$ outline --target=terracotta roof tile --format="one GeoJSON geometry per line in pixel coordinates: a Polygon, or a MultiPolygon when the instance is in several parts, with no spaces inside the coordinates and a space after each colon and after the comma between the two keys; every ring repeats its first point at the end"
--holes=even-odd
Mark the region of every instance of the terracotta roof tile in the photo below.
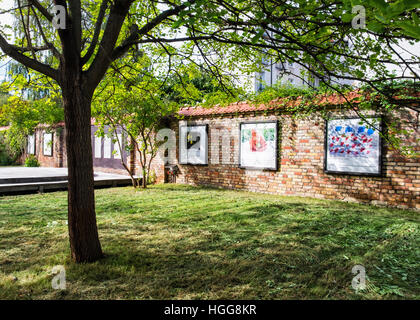
{"type": "MultiPolygon", "coordinates": [[[[283,109],[286,107],[291,107],[298,106],[303,99],[298,97],[294,100],[289,100],[286,98],[278,98],[266,104],[257,105],[246,102],[237,102],[224,107],[219,105],[207,108],[205,107],[185,107],[180,109],[178,113],[179,115],[189,117],[215,115],[228,114],[245,113],[259,111],[263,111],[279,109],[283,109]]],[[[355,103],[359,102],[358,98],[362,97],[363,93],[358,90],[350,92],[344,97],[337,93],[320,95],[315,97],[311,100],[311,104],[318,106],[336,106],[345,104],[347,101],[355,103]]],[[[416,92],[411,94],[412,97],[420,98],[420,92],[416,92]]],[[[365,94],[365,98],[369,98],[369,94],[365,94]]],[[[396,97],[394,98],[398,99],[400,98],[396,97]]],[[[415,105],[419,105],[416,102],[415,105]]]]}
{"type": "MultiPolygon", "coordinates": [[[[298,98],[294,100],[289,101],[285,98],[280,98],[274,100],[267,104],[254,105],[247,102],[237,102],[224,107],[217,105],[209,108],[201,107],[184,107],[179,110],[178,114],[184,116],[203,116],[221,114],[230,114],[272,110],[296,106],[302,101],[302,98],[298,98]]],[[[338,105],[346,103],[346,99],[340,95],[336,94],[332,94],[328,95],[323,95],[315,98],[312,102],[316,105],[338,105]]],[[[348,94],[346,98],[350,101],[356,102],[358,101],[352,101],[362,96],[358,91],[353,91],[348,94]]]]}

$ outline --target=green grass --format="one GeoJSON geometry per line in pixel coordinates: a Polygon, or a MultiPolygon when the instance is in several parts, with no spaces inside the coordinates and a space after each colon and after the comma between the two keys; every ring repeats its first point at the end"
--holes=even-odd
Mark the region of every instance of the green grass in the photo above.
{"type": "Polygon", "coordinates": [[[176,185],[157,185],[145,191],[128,188],[103,189],[96,192],[96,208],[100,238],[106,258],[91,264],[74,264],[70,260],[66,219],[66,192],[0,197],[0,299],[392,299],[397,298],[420,299],[420,216],[418,212],[331,201],[269,195],[176,185]],[[351,286],[352,267],[357,264],[365,265],[367,277],[367,289],[355,293],[351,286]],[[67,277],[67,290],[59,291],[51,289],[52,269],[56,265],[65,265],[67,277]]]}

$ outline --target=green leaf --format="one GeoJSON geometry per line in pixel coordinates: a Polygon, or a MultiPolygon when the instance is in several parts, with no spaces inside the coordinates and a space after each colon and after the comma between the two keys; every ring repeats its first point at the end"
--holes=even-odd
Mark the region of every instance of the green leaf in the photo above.
{"type": "Polygon", "coordinates": [[[264,33],[264,29],[261,29],[251,40],[252,44],[256,44],[261,37],[262,37],[264,33]]]}
{"type": "Polygon", "coordinates": [[[183,19],[179,19],[177,20],[172,24],[172,28],[176,29],[177,28],[181,26],[184,22],[184,21],[183,19]]]}
{"type": "Polygon", "coordinates": [[[383,32],[385,28],[384,25],[376,21],[369,21],[367,24],[367,28],[372,31],[376,33],[381,33],[383,32]]]}
{"type": "Polygon", "coordinates": [[[387,24],[389,21],[389,19],[377,13],[376,15],[375,13],[375,18],[381,22],[385,24],[387,24]]]}
{"type": "Polygon", "coordinates": [[[420,27],[410,23],[411,22],[405,21],[399,21],[395,22],[395,24],[402,29],[403,29],[404,33],[415,38],[420,39],[420,27]]]}
{"type": "Polygon", "coordinates": [[[386,10],[389,5],[383,0],[368,0],[368,2],[369,4],[383,12],[386,10]]]}

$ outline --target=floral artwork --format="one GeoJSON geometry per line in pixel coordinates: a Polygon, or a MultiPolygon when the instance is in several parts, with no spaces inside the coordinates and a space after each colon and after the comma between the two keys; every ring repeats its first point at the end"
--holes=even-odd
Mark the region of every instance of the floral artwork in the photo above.
{"type": "Polygon", "coordinates": [[[263,152],[265,151],[267,147],[267,143],[265,140],[264,136],[259,134],[256,130],[252,129],[251,132],[251,139],[249,140],[249,144],[251,152],[263,152]]]}
{"type": "Polygon", "coordinates": [[[267,169],[276,169],[277,165],[276,149],[277,141],[277,122],[262,122],[258,123],[241,123],[241,141],[240,164],[241,167],[245,167],[267,169]]]}

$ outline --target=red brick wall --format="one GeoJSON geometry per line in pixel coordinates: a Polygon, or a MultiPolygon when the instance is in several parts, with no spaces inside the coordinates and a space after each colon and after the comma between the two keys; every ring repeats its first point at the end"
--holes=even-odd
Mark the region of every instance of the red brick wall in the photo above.
{"type": "MultiPolygon", "coordinates": [[[[52,130],[53,136],[53,149],[52,156],[47,156],[43,155],[43,134],[46,130],[43,128],[37,128],[35,131],[35,155],[39,162],[42,167],[67,167],[67,154],[66,150],[65,141],[66,130],[62,126],[52,130]]],[[[94,166],[94,171],[117,174],[128,175],[127,171],[120,164],[120,160],[115,160],[112,166],[98,165],[94,166]],[[114,163],[118,163],[117,167],[114,163]]],[[[22,165],[28,155],[25,146],[25,150],[20,161],[22,165]]],[[[130,159],[128,156],[127,162],[129,165],[130,159]]]]}
{"type": "MultiPolygon", "coordinates": [[[[164,181],[164,163],[162,159],[161,159],[158,154],[152,161],[150,167],[150,174],[151,178],[154,174],[156,184],[157,183],[163,183],[164,181]]],[[[139,155],[138,151],[135,151],[134,164],[134,171],[136,175],[141,176],[142,174],[142,170],[139,159],[139,155]]]]}
{"type": "MultiPolygon", "coordinates": [[[[320,117],[315,116],[303,119],[294,119],[288,115],[269,115],[244,114],[232,116],[222,116],[203,118],[191,118],[173,124],[173,128],[177,133],[177,145],[179,124],[209,124],[209,166],[179,165],[180,172],[177,178],[177,183],[214,186],[219,187],[285,195],[291,195],[381,204],[399,207],[420,209],[420,158],[410,159],[401,156],[384,146],[383,151],[383,177],[361,176],[355,176],[339,174],[328,174],[324,172],[324,137],[325,121],[320,117]],[[239,123],[246,121],[259,121],[279,119],[279,166],[278,171],[248,170],[239,168],[239,123]],[[231,133],[230,150],[230,158],[222,164],[222,153],[215,138],[217,129],[224,130],[231,133]]],[[[420,152],[420,147],[416,139],[420,139],[420,132],[417,124],[415,135],[405,143],[411,144],[420,152]]],[[[413,120],[417,116],[413,113],[405,113],[398,116],[413,120]]],[[[169,163],[177,163],[178,153],[177,149],[177,157],[172,157],[169,163]]],[[[353,116],[347,112],[345,116],[353,116]]]]}
{"type": "MultiPolygon", "coordinates": [[[[43,150],[43,141],[44,137],[45,129],[39,128],[35,130],[35,156],[42,167],[63,167],[67,166],[67,156],[65,146],[64,148],[65,130],[61,127],[51,130],[53,136],[52,155],[48,156],[44,155],[43,150]]],[[[27,150],[26,151],[27,146],[25,146],[25,150],[20,159],[21,164],[24,164],[25,159],[28,157],[27,150]]]]}

